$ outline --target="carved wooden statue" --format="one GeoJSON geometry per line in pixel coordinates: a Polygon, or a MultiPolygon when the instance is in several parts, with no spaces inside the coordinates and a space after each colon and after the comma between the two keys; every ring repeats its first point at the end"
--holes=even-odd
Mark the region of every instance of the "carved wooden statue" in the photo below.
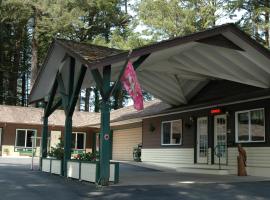
{"type": "Polygon", "coordinates": [[[246,164],[247,158],[246,152],[241,145],[242,144],[238,144],[238,148],[239,156],[237,157],[238,163],[238,176],[247,176],[246,168],[246,164]]]}

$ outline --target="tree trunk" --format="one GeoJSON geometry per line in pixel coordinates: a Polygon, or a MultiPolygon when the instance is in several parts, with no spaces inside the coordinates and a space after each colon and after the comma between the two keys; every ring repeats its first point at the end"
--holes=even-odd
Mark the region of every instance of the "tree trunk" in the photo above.
{"type": "Polygon", "coordinates": [[[22,86],[21,91],[21,104],[22,106],[26,106],[26,76],[24,72],[22,75],[22,81],[21,79],[22,83],[21,88],[22,86]]]}
{"type": "Polygon", "coordinates": [[[79,93],[78,100],[77,100],[75,109],[76,111],[80,111],[81,99],[81,90],[79,93]]]}
{"type": "Polygon", "coordinates": [[[32,46],[32,50],[31,67],[31,80],[30,89],[32,89],[34,83],[37,76],[38,70],[38,43],[36,38],[36,34],[37,22],[38,14],[36,8],[33,7],[34,12],[33,23],[32,41],[31,46],[32,46]]]}
{"type": "Polygon", "coordinates": [[[113,109],[116,110],[120,108],[123,108],[124,95],[122,90],[120,89],[119,89],[115,92],[114,99],[113,109]]]}
{"type": "Polygon", "coordinates": [[[89,101],[90,103],[90,98],[91,88],[86,88],[85,93],[85,109],[84,110],[88,112],[89,112],[89,108],[90,106],[89,101]]]}
{"type": "Polygon", "coordinates": [[[95,96],[94,101],[94,112],[99,112],[100,111],[100,107],[99,94],[97,88],[94,88],[94,98],[95,96]]]}
{"type": "Polygon", "coordinates": [[[9,105],[16,105],[17,103],[17,89],[18,83],[17,85],[19,70],[21,62],[21,55],[22,39],[23,27],[19,26],[15,32],[16,37],[14,49],[13,59],[13,61],[14,59],[12,68],[9,73],[8,94],[8,96],[7,101],[9,105]]]}
{"type": "Polygon", "coordinates": [[[265,43],[268,49],[269,47],[269,38],[270,40],[269,35],[269,26],[268,28],[269,24],[269,10],[268,10],[270,6],[269,5],[269,0],[265,0],[265,31],[264,29],[265,35],[265,43]]]}

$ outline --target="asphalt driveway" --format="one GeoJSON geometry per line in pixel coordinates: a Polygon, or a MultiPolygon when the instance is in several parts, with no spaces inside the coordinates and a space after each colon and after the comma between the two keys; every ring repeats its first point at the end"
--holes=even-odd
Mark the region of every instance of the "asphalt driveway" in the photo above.
{"type": "Polygon", "coordinates": [[[97,187],[93,184],[69,179],[36,171],[30,171],[30,159],[6,159],[0,158],[0,200],[52,200],[50,199],[65,200],[108,199],[115,199],[119,200],[126,199],[138,199],[142,200],[147,199],[152,200],[169,199],[171,200],[178,199],[192,200],[201,199],[214,200],[231,199],[259,200],[270,199],[270,182],[264,179],[252,178],[239,179],[228,176],[217,176],[186,174],[157,170],[126,164],[121,164],[120,169],[121,171],[119,184],[104,188],[97,187]]]}

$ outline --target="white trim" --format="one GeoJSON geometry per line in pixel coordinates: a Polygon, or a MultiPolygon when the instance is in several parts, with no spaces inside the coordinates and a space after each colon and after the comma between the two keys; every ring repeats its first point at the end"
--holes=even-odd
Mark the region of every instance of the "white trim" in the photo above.
{"type": "Polygon", "coordinates": [[[203,117],[198,117],[197,119],[196,136],[197,140],[196,138],[197,143],[196,146],[197,159],[197,163],[201,163],[206,164],[208,163],[208,158],[209,160],[208,156],[209,140],[208,133],[209,135],[208,131],[209,133],[209,126],[208,128],[209,121],[208,116],[201,116],[203,117]],[[199,133],[199,122],[200,120],[204,120],[206,121],[206,125],[207,133],[206,132],[207,140],[207,150],[206,148],[207,153],[206,157],[200,157],[200,137],[198,137],[202,134],[199,133]]]}
{"type": "Polygon", "coordinates": [[[72,132],[72,134],[75,134],[75,148],[72,148],[72,150],[85,150],[86,148],[86,132],[72,132]],[[77,146],[77,137],[78,133],[81,134],[85,135],[84,136],[83,141],[84,139],[83,144],[83,149],[78,149],[77,146]]]}
{"type": "MultiPolygon", "coordinates": [[[[15,149],[16,148],[29,148],[29,149],[33,147],[29,147],[25,146],[27,145],[27,131],[34,131],[34,136],[38,135],[37,134],[37,130],[35,129],[16,129],[15,146],[14,144],[15,149]],[[19,130],[25,131],[25,142],[24,146],[17,146],[17,135],[19,130]]],[[[34,142],[34,147],[36,147],[36,138],[34,142]]]]}
{"type": "MultiPolygon", "coordinates": [[[[221,118],[225,119],[225,142],[226,148],[225,146],[226,150],[225,148],[226,154],[225,152],[225,157],[220,158],[221,164],[227,164],[228,153],[227,148],[228,148],[227,145],[228,136],[227,129],[227,115],[225,114],[218,114],[220,115],[215,115],[214,118],[214,149],[216,146],[218,141],[217,140],[217,119],[223,117],[221,118]]],[[[214,163],[217,164],[218,164],[218,158],[215,154],[214,156],[214,163]]]]}
{"type": "Polygon", "coordinates": [[[183,142],[182,143],[183,137],[183,120],[181,119],[175,119],[177,120],[163,121],[161,123],[161,146],[181,146],[183,142]],[[172,126],[173,122],[175,122],[176,121],[181,121],[181,139],[179,144],[173,144],[171,143],[172,141],[171,142],[172,136],[172,126]],[[170,131],[171,129],[170,133],[170,144],[164,144],[163,141],[163,124],[165,123],[170,123],[171,128],[170,131]]]}
{"type": "Polygon", "coordinates": [[[235,114],[235,142],[238,143],[264,143],[265,141],[265,136],[266,138],[265,134],[266,130],[265,132],[266,125],[265,127],[265,109],[263,108],[257,108],[255,109],[246,110],[236,111],[235,114]],[[252,141],[251,138],[251,122],[250,113],[251,111],[255,111],[258,110],[263,110],[264,118],[264,140],[260,141],[252,141]],[[239,113],[248,113],[249,121],[249,125],[248,123],[249,129],[249,140],[243,141],[239,141],[238,138],[238,117],[237,119],[239,113]]]}

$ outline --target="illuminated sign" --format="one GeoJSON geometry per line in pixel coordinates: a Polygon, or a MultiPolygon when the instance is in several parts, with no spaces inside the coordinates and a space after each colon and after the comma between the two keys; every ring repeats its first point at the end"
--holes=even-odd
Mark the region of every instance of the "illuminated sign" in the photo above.
{"type": "Polygon", "coordinates": [[[222,113],[221,109],[217,108],[215,109],[211,109],[210,113],[213,114],[218,114],[222,113]]]}

